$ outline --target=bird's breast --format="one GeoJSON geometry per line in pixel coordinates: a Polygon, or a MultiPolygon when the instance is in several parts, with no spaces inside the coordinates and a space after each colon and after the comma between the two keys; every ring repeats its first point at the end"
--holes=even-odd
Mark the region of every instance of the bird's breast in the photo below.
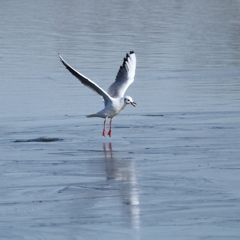
{"type": "Polygon", "coordinates": [[[106,106],[107,110],[107,112],[110,118],[115,116],[116,115],[123,109],[124,109],[125,105],[125,104],[119,101],[115,101],[106,106]]]}

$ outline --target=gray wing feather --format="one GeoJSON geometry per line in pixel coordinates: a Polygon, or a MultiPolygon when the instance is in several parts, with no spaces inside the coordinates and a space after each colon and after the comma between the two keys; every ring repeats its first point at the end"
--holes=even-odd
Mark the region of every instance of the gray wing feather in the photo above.
{"type": "Polygon", "coordinates": [[[127,53],[125,58],[123,59],[123,63],[119,70],[114,83],[109,87],[108,92],[109,95],[114,98],[121,97],[123,97],[125,93],[125,92],[129,86],[134,80],[135,73],[136,69],[136,56],[134,52],[132,50],[129,54],[127,53]]]}
{"type": "Polygon", "coordinates": [[[104,90],[91,80],[86,77],[82,74],[77,71],[73,68],[59,55],[59,57],[61,61],[66,68],[70,73],[81,81],[81,83],[90,88],[103,97],[105,105],[107,104],[107,103],[111,98],[108,93],[107,94],[104,90]]]}

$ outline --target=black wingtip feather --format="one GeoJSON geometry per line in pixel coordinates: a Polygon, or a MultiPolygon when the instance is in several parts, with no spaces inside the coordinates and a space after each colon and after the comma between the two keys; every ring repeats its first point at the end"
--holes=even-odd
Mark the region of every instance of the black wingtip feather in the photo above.
{"type": "MultiPolygon", "coordinates": [[[[123,59],[123,63],[121,67],[120,65],[120,69],[124,68],[125,65],[128,60],[129,56],[130,57],[128,53],[126,53],[126,57],[124,58],[123,59]]],[[[134,52],[134,51],[130,51],[130,55],[135,53],[134,52]]]]}

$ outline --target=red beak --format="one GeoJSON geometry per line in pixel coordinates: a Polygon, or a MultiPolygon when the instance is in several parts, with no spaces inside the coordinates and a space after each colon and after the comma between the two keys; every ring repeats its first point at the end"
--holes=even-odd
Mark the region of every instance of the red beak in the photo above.
{"type": "Polygon", "coordinates": [[[136,107],[137,103],[135,102],[131,102],[131,105],[135,107],[136,107]]]}

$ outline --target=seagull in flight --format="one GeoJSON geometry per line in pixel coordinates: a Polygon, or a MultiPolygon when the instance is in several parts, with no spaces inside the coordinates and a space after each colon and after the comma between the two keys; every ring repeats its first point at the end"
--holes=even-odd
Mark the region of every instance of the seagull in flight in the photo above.
{"type": "Polygon", "coordinates": [[[135,107],[137,105],[130,96],[124,96],[125,93],[130,84],[133,83],[136,69],[136,56],[134,51],[130,51],[123,60],[123,64],[121,65],[114,82],[110,86],[107,92],[100,87],[94,82],[76,70],[72,67],[59,55],[60,60],[66,68],[70,73],[81,81],[81,83],[90,88],[98,94],[103,98],[105,107],[100,111],[94,114],[87,115],[88,118],[93,117],[97,117],[104,118],[104,127],[102,132],[102,136],[106,136],[106,121],[108,117],[110,120],[110,128],[108,132],[108,136],[111,137],[112,135],[112,119],[122,110],[129,104],[135,107]]]}

